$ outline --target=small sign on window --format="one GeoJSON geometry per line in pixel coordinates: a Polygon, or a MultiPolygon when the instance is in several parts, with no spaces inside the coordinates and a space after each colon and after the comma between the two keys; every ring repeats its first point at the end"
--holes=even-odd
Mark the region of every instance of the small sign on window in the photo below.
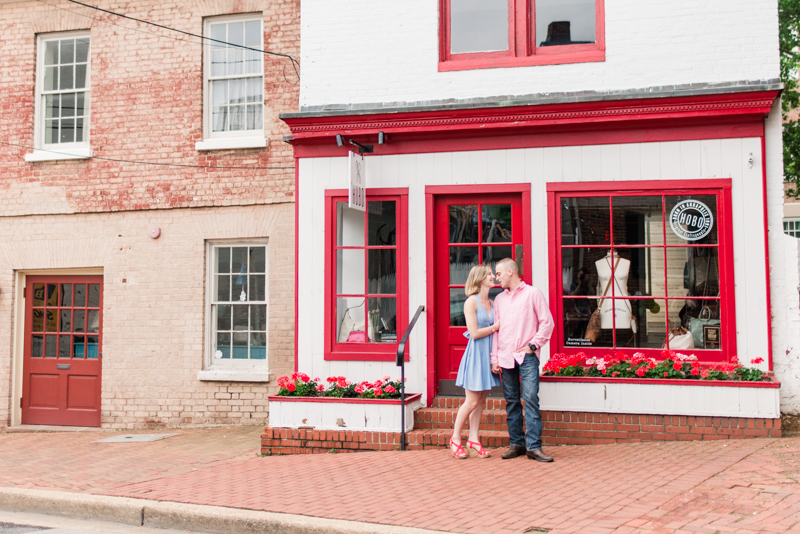
{"type": "Polygon", "coordinates": [[[348,180],[349,186],[348,203],[348,207],[354,209],[362,211],[366,211],[366,195],[365,172],[365,161],[363,156],[351,151],[349,154],[349,173],[348,180]]]}

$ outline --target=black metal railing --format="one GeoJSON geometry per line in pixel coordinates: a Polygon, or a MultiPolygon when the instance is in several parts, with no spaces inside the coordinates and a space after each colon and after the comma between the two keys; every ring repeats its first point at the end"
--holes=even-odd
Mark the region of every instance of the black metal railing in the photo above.
{"type": "Polygon", "coordinates": [[[406,443],[405,418],[405,356],[407,340],[421,313],[425,310],[425,306],[421,305],[418,308],[414,316],[409,324],[398,345],[396,361],[396,365],[401,367],[401,377],[400,381],[401,389],[401,450],[405,451],[406,443]]]}

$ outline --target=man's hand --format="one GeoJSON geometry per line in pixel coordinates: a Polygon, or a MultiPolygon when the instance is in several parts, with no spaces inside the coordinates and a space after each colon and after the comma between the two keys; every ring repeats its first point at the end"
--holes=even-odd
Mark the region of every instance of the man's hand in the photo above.
{"type": "Polygon", "coordinates": [[[491,369],[492,373],[499,374],[502,372],[502,371],[499,365],[495,363],[493,363],[491,369]]]}
{"type": "Polygon", "coordinates": [[[524,346],[517,349],[513,352],[524,352],[528,354],[532,354],[534,353],[532,349],[527,345],[524,345],[524,346]]]}

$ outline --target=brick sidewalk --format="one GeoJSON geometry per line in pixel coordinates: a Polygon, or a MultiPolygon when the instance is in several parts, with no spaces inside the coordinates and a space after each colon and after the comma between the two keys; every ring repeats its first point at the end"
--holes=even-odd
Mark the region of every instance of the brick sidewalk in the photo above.
{"type": "Polygon", "coordinates": [[[303,456],[255,457],[262,428],[246,427],[206,430],[185,430],[179,436],[154,443],[103,445],[90,443],[111,433],[43,434],[0,434],[0,486],[33,487],[242,508],[460,532],[520,533],[531,527],[561,532],[675,533],[696,532],[800,532],[800,437],[716,442],[648,442],[611,445],[553,447],[547,449],[556,459],[555,464],[541,464],[522,458],[504,462],[498,457],[457,461],[445,451],[373,452],[303,456]]]}

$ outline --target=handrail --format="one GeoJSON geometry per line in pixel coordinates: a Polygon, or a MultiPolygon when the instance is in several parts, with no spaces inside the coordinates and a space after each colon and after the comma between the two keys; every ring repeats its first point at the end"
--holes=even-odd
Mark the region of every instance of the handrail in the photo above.
{"type": "Polygon", "coordinates": [[[401,377],[400,381],[401,391],[401,450],[405,450],[406,443],[405,428],[405,360],[406,342],[420,315],[425,310],[425,306],[421,304],[418,308],[414,316],[409,324],[398,345],[396,361],[396,365],[401,367],[401,377]]]}

